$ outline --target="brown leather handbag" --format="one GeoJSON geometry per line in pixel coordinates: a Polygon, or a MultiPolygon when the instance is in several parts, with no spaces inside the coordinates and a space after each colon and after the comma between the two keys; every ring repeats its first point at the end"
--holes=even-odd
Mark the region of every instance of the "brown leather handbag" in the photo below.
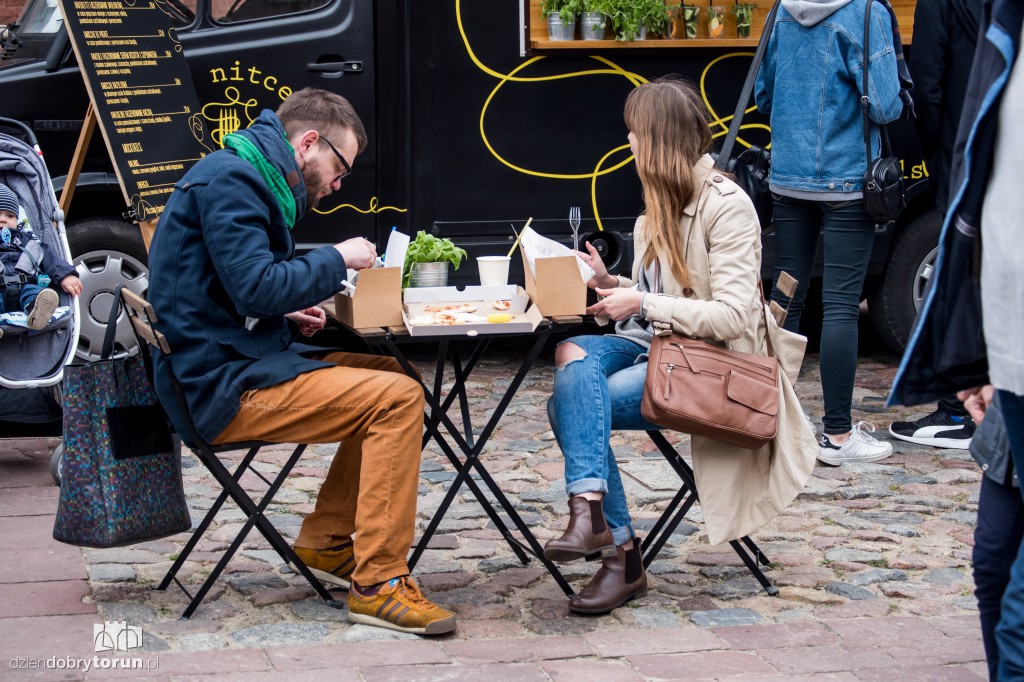
{"type": "MultiPolygon", "coordinates": [[[[756,449],[771,441],[777,433],[779,402],[778,372],[779,365],[767,336],[768,356],[762,356],[735,351],[667,330],[660,330],[652,340],[641,408],[643,417],[654,424],[677,431],[707,437],[743,448],[756,449]]],[[[768,324],[765,312],[765,331],[768,324]]]]}

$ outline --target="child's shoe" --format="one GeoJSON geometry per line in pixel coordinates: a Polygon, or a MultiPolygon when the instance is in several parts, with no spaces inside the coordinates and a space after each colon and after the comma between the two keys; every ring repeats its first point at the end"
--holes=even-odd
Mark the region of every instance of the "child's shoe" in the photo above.
{"type": "Polygon", "coordinates": [[[28,327],[33,330],[41,330],[46,327],[58,305],[59,299],[57,292],[52,289],[43,289],[37,296],[33,306],[28,315],[28,327]]]}

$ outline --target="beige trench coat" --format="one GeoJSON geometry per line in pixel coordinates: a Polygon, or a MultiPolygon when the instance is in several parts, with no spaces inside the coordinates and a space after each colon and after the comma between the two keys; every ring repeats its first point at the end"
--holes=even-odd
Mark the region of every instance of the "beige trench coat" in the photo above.
{"type": "MultiPolygon", "coordinates": [[[[761,261],[761,245],[759,224],[751,201],[735,183],[714,171],[712,157],[705,155],[694,168],[704,182],[698,185],[698,196],[685,209],[680,228],[686,247],[686,261],[692,284],[686,289],[673,278],[667,259],[659,258],[663,294],[646,294],[643,305],[646,319],[670,325],[678,333],[724,343],[729,349],[766,355],[764,339],[765,314],[758,283],[761,261]]],[[[818,443],[805,418],[793,387],[803,356],[806,339],[778,327],[773,317],[768,314],[769,334],[783,370],[780,374],[780,400],[777,438],[755,452],[698,436],[692,438],[692,460],[700,501],[711,545],[752,534],[788,506],[802,490],[815,464],[818,443]]],[[[634,228],[635,256],[631,281],[620,276],[620,287],[637,284],[645,253],[642,215],[634,228]]]]}

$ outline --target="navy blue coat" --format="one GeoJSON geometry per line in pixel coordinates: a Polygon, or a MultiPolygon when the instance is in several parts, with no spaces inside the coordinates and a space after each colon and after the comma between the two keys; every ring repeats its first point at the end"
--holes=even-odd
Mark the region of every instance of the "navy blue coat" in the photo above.
{"type": "Polygon", "coordinates": [[[987,358],[982,325],[980,290],[977,280],[975,247],[980,233],[981,214],[994,154],[1001,98],[1010,72],[1020,51],[1021,26],[1024,21],[1024,3],[1019,0],[986,0],[982,9],[981,38],[974,56],[969,83],[954,149],[950,182],[950,203],[944,222],[932,281],[894,381],[888,404],[915,405],[932,401],[956,391],[989,383],[987,358]]]}
{"type": "MultiPolygon", "coordinates": [[[[168,365],[182,383],[189,409],[200,435],[210,441],[220,434],[237,413],[243,391],[279,384],[306,372],[330,366],[304,356],[324,349],[294,343],[298,327],[282,316],[320,303],[336,292],[347,273],[344,258],[330,245],[295,257],[295,245],[273,192],[254,166],[226,148],[203,158],[177,183],[160,218],[149,256],[150,275],[149,298],[158,319],[156,327],[167,336],[171,354],[153,351],[155,388],[174,425],[183,433],[183,416],[175,413],[172,388],[167,373],[168,365]],[[246,318],[259,318],[253,329],[246,328],[246,318]]],[[[291,184],[300,217],[306,208],[306,190],[280,122],[272,112],[266,110],[244,133],[291,184]]]]}

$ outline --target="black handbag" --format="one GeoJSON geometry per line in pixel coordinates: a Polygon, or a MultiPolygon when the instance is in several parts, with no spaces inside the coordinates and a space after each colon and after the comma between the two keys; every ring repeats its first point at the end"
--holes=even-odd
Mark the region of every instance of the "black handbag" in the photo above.
{"type": "Polygon", "coordinates": [[[881,124],[882,155],[872,160],[870,137],[869,104],[869,38],[871,13],[873,2],[868,1],[865,13],[863,63],[863,94],[861,98],[861,104],[867,164],[863,185],[864,208],[867,214],[878,223],[885,223],[896,219],[906,205],[903,180],[903,171],[898,158],[893,155],[886,126],[881,124]]]}
{"type": "Polygon", "coordinates": [[[745,81],[726,137],[719,152],[711,154],[715,161],[715,168],[722,170],[734,176],[736,182],[752,200],[762,228],[768,227],[773,222],[773,203],[769,189],[770,151],[754,144],[733,158],[732,154],[742,121],[770,35],[779,4],[776,0],[766,19],[765,27],[756,50],[745,81]]]}

